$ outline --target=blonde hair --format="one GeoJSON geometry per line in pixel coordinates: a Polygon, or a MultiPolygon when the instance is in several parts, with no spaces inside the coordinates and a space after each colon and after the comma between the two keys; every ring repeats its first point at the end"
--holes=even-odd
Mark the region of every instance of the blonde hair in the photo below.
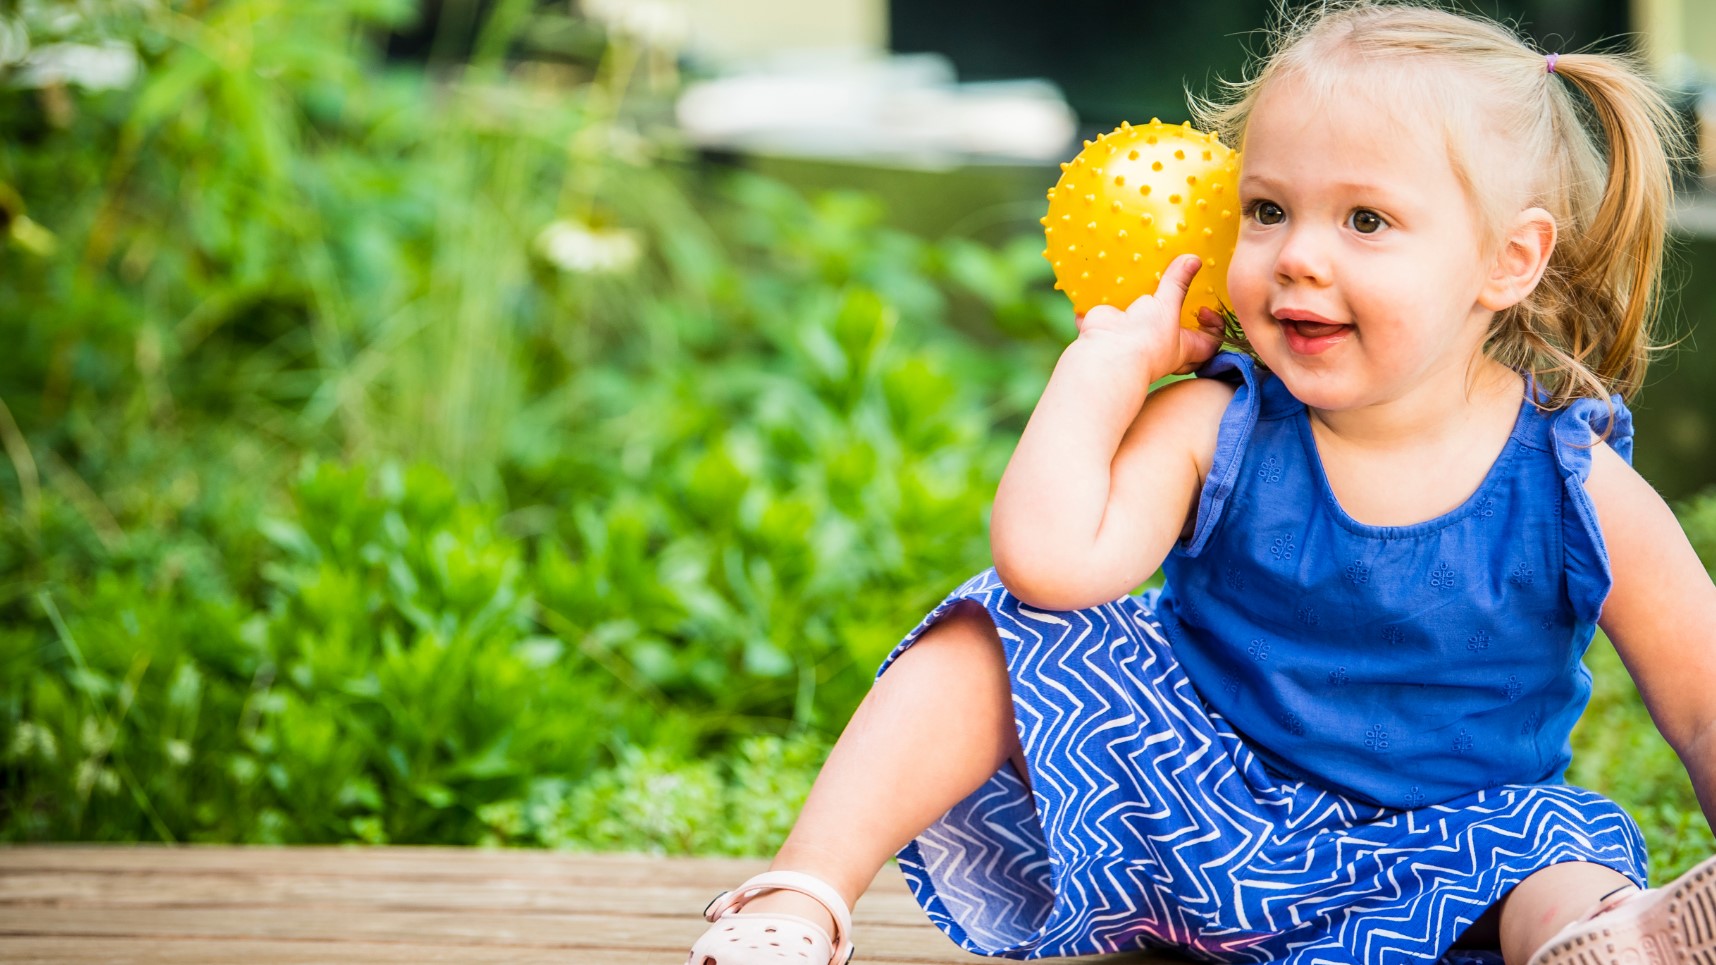
{"type": "Polygon", "coordinates": [[[1554,409],[1578,397],[1632,396],[1655,350],[1663,257],[1673,196],[1671,158],[1685,150],[1673,111],[1631,58],[1611,53],[1559,54],[1551,74],[1544,54],[1532,51],[1505,25],[1403,0],[1325,0],[1297,10],[1279,9],[1279,24],[1257,70],[1239,82],[1223,82],[1225,97],[1191,98],[1195,121],[1233,147],[1241,147],[1247,122],[1261,92],[1275,80],[1293,75],[1321,97],[1353,96],[1352,70],[1366,70],[1362,91],[1395,90],[1436,107],[1455,172],[1471,198],[1491,248],[1498,246],[1509,221],[1526,207],[1543,207],[1555,218],[1558,234],[1547,270],[1534,291],[1523,302],[1495,314],[1485,347],[1490,358],[1532,375],[1554,409]]]}

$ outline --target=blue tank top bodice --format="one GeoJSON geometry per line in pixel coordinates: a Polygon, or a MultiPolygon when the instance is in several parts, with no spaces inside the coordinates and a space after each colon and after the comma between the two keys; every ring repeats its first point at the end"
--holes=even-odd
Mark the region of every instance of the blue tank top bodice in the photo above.
{"type": "Polygon", "coordinates": [[[1590,675],[1581,663],[1610,584],[1609,565],[1594,510],[1584,487],[1596,438],[1631,459],[1631,417],[1620,400],[1582,400],[1555,412],[1524,402],[1513,432],[1483,482],[1461,506],[1432,520],[1405,526],[1374,526],[1355,521],[1340,508],[1323,472],[1304,405],[1244,356],[1222,352],[1198,373],[1235,382],[1237,392],[1222,419],[1214,459],[1201,494],[1194,531],[1162,563],[1167,582],[1157,602],[1163,627],[1193,684],[1269,767],[1282,774],[1388,807],[1415,808],[1500,784],[1560,782],[1571,757],[1568,736],[1590,695],[1590,675]]]}

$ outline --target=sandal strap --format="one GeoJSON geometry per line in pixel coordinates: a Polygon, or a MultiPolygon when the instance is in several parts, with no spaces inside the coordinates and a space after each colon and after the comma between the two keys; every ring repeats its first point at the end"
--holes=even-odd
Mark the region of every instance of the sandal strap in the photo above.
{"type": "Polygon", "coordinates": [[[1580,923],[1589,921],[1609,912],[1621,904],[1637,896],[1645,893],[1645,889],[1641,889],[1636,885],[1629,883],[1613,890],[1601,897],[1580,916],[1575,921],[1580,923]]]}
{"type": "Polygon", "coordinates": [[[845,965],[854,952],[850,938],[851,914],[843,898],[831,885],[807,873],[792,871],[769,871],[752,877],[736,888],[718,895],[705,910],[704,917],[711,923],[726,915],[736,913],[751,899],[764,892],[774,890],[790,891],[806,895],[824,906],[834,920],[834,934],[830,936],[833,947],[831,965],[845,965]]]}

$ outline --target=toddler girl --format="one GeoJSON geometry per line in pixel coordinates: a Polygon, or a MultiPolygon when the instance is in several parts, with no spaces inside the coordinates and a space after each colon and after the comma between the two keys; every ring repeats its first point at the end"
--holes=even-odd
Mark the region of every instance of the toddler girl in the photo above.
{"type": "Polygon", "coordinates": [[[1226,278],[1247,354],[1219,352],[1222,319],[1205,309],[1203,331],[1176,324],[1197,260],[1176,260],[1153,297],[1089,311],[1055,369],[999,486],[991,522],[995,568],[962,585],[898,646],[837,745],[771,871],[716,900],[693,965],[847,961],[851,905],[893,853],[932,921],[967,951],[1018,959],[1161,948],[1219,962],[1425,963],[1493,948],[1509,963],[1716,962],[1716,865],[1708,861],[1661,890],[1644,890],[1647,855],[1633,820],[1600,794],[1564,784],[1569,734],[1591,691],[1581,656],[1600,624],[1619,651],[1662,734],[1683,759],[1707,814],[1716,815],[1716,590],[1663,501],[1630,466],[1631,421],[1622,401],[1643,379],[1671,194],[1672,114],[1637,72],[1610,55],[1538,55],[1496,24],[1413,4],[1338,1],[1304,14],[1230,100],[1199,105],[1201,120],[1242,151],[1240,239],[1226,278]],[[1162,590],[1126,596],[1160,566],[1162,590]],[[1164,375],[1198,374],[1146,393],[1164,375]]]}

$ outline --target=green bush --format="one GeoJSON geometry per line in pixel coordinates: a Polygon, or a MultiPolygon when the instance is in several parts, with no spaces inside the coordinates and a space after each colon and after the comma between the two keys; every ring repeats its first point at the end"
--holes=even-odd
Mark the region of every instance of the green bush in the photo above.
{"type": "MultiPolygon", "coordinates": [[[[982,300],[969,267],[1012,254],[929,243],[887,228],[874,201],[850,192],[811,199],[743,172],[701,172],[659,131],[636,50],[573,21],[569,49],[511,63],[491,52],[459,72],[431,77],[385,70],[370,52],[369,32],[396,21],[403,6],[227,0],[192,17],[144,7],[72,24],[31,20],[32,39],[128,44],[142,68],[135,84],[115,90],[0,88],[0,178],[12,215],[52,242],[0,248],[0,302],[22,306],[22,341],[0,357],[0,753],[0,837],[11,839],[474,842],[748,848],[781,830],[817,754],[860,698],[875,663],[943,589],[987,562],[983,513],[1021,405],[1018,371],[1041,371],[1047,338],[994,346],[995,328],[949,326],[953,302],[982,300]],[[630,776],[678,766],[712,776],[717,809],[743,806],[767,819],[685,840],[584,813],[630,776]],[[596,270],[551,251],[556,230],[630,241],[636,260],[596,270]],[[581,822],[503,818],[568,806],[581,822]]],[[[1021,333],[1053,330],[1015,308],[1021,333]]]]}
{"type": "Polygon", "coordinates": [[[823,741],[759,736],[740,740],[733,753],[718,760],[686,760],[663,748],[627,748],[618,763],[577,784],[558,779],[534,781],[524,799],[499,802],[482,811],[491,830],[483,842],[503,845],[521,841],[553,847],[609,849],[677,854],[766,855],[779,846],[807,795],[813,778],[829,747],[823,741]]]}
{"type": "Polygon", "coordinates": [[[1716,488],[1711,488],[1676,507],[1678,518],[1693,547],[1708,570],[1716,574],[1716,488]]]}
{"type": "Polygon", "coordinates": [[[324,464],[308,471],[296,489],[297,513],[256,524],[279,549],[262,569],[268,588],[259,606],[234,597],[153,589],[121,576],[100,576],[88,586],[38,590],[31,601],[54,632],[53,644],[26,630],[0,636],[7,683],[8,837],[276,841],[458,841],[479,835],[476,803],[504,796],[541,774],[582,775],[598,767],[611,732],[650,742],[675,716],[617,695],[606,675],[553,638],[536,635],[520,546],[494,532],[494,517],[456,498],[447,479],[432,471],[384,472],[373,483],[361,473],[324,464]]]}

